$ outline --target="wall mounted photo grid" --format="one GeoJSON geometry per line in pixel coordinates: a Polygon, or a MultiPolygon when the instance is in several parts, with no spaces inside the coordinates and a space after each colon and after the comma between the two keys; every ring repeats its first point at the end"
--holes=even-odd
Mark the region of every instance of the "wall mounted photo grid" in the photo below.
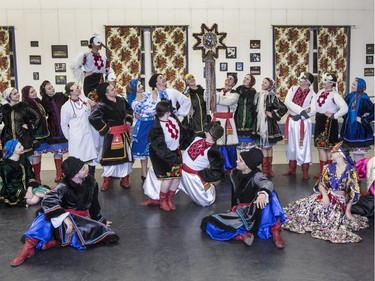
{"type": "Polygon", "coordinates": [[[374,54],[374,44],[366,44],[366,54],[374,54]]]}
{"type": "Polygon", "coordinates": [[[39,80],[39,72],[33,72],[33,80],[39,80]]]}
{"type": "Polygon", "coordinates": [[[241,62],[236,62],[235,66],[235,70],[238,71],[243,71],[243,63],[241,62]]]}
{"type": "Polygon", "coordinates": [[[81,40],[80,43],[81,46],[84,47],[89,45],[89,41],[87,40],[81,40]]]}
{"type": "Polygon", "coordinates": [[[227,47],[226,50],[226,58],[233,59],[237,58],[237,47],[227,47]]]}
{"type": "Polygon", "coordinates": [[[55,63],[55,72],[66,72],[66,63],[55,63]]]}
{"type": "Polygon", "coordinates": [[[261,54],[259,53],[250,53],[250,62],[260,62],[261,60],[261,54]]]}
{"type": "Polygon", "coordinates": [[[40,65],[41,63],[41,56],[39,55],[30,55],[29,59],[30,63],[30,64],[35,65],[40,65]]]}
{"type": "Polygon", "coordinates": [[[250,69],[250,74],[255,75],[260,75],[261,73],[261,67],[259,66],[251,66],[250,69]]]}
{"type": "Polygon", "coordinates": [[[67,76],[65,75],[56,75],[55,78],[55,84],[58,85],[65,85],[67,82],[67,76]]]}
{"type": "Polygon", "coordinates": [[[68,58],[68,46],[66,45],[53,45],[51,46],[52,54],[52,58],[68,58]]]}
{"type": "Polygon", "coordinates": [[[220,70],[221,71],[228,71],[228,63],[222,62],[219,64],[220,70]]]}
{"type": "Polygon", "coordinates": [[[374,62],[373,61],[373,57],[375,56],[366,56],[366,64],[373,64],[374,62]]]}
{"type": "Polygon", "coordinates": [[[259,40],[250,40],[250,49],[260,49],[261,47],[261,41],[259,40]]]}
{"type": "Polygon", "coordinates": [[[37,41],[30,41],[30,46],[33,47],[39,47],[39,42],[37,41]]]}

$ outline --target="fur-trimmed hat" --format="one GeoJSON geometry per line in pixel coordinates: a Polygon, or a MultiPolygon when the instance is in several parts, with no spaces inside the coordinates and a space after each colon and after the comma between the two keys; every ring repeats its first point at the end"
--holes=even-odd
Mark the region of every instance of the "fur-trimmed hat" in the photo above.
{"type": "Polygon", "coordinates": [[[257,148],[253,147],[248,151],[244,151],[240,153],[241,156],[247,166],[252,170],[253,170],[259,166],[263,161],[263,154],[261,150],[257,148]]]}
{"type": "Polygon", "coordinates": [[[67,179],[71,179],[81,170],[85,163],[76,157],[70,156],[65,160],[63,161],[62,166],[62,170],[64,174],[67,179]]]}
{"type": "Polygon", "coordinates": [[[210,122],[206,124],[204,130],[206,131],[204,132],[209,132],[209,133],[212,137],[214,141],[216,141],[222,137],[224,133],[224,130],[219,121],[215,121],[217,122],[210,122]]]}

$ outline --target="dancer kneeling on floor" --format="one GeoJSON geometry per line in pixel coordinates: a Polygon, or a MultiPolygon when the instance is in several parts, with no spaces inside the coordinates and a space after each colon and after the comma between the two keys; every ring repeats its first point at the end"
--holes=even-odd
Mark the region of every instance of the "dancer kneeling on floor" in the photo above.
{"type": "Polygon", "coordinates": [[[214,203],[216,198],[216,189],[214,183],[224,177],[224,160],[217,147],[216,141],[222,137],[224,133],[224,129],[219,122],[211,122],[205,125],[204,131],[205,137],[196,137],[189,147],[184,151],[183,155],[182,176],[179,188],[183,191],[197,204],[204,207],[208,206],[214,203]]]}
{"type": "Polygon", "coordinates": [[[281,230],[281,225],[285,219],[284,214],[276,193],[272,182],[264,176],[258,166],[263,162],[263,155],[261,150],[257,148],[251,148],[250,150],[241,152],[238,160],[236,169],[233,170],[230,176],[232,187],[232,211],[225,213],[216,214],[203,218],[201,225],[201,229],[207,233],[212,239],[217,240],[224,241],[232,239],[242,241],[249,246],[253,243],[255,233],[262,239],[266,240],[272,237],[277,248],[284,248],[285,244],[280,234],[281,230]]]}
{"type": "Polygon", "coordinates": [[[25,242],[21,251],[11,262],[11,266],[19,266],[28,258],[35,254],[35,249],[44,250],[54,247],[59,243],[54,239],[56,238],[63,247],[70,246],[81,250],[93,245],[113,243],[117,242],[120,238],[109,227],[112,223],[104,219],[100,213],[100,206],[98,200],[98,185],[94,178],[88,174],[88,169],[81,160],[74,157],[68,157],[62,164],[62,169],[65,177],[41,202],[42,210],[34,220],[28,231],[24,234],[25,242]]]}

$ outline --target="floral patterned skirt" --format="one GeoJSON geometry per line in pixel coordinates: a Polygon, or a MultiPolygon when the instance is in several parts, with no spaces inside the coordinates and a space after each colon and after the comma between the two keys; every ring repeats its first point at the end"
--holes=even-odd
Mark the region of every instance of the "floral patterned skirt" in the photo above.
{"type": "Polygon", "coordinates": [[[337,243],[360,242],[363,238],[352,232],[369,227],[368,219],[357,215],[353,215],[354,219],[353,221],[346,218],[343,208],[345,200],[345,196],[339,196],[332,192],[328,192],[330,199],[330,203],[328,207],[324,206],[320,199],[320,192],[288,204],[284,209],[286,220],[282,227],[287,230],[298,233],[302,233],[311,232],[311,237],[330,241],[333,243],[337,243]]]}
{"type": "Polygon", "coordinates": [[[322,148],[328,148],[332,147],[339,141],[338,136],[338,127],[339,129],[338,121],[334,119],[332,119],[328,117],[324,114],[318,113],[316,113],[316,120],[314,134],[314,143],[315,147],[322,148]]]}

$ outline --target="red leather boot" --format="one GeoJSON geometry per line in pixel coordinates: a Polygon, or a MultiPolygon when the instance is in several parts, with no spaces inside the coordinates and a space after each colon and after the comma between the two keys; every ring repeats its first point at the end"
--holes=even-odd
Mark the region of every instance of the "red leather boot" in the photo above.
{"type": "Polygon", "coordinates": [[[268,163],[269,175],[270,177],[274,177],[274,173],[272,169],[272,167],[273,157],[266,157],[268,160],[267,159],[268,163]]]}
{"type": "Polygon", "coordinates": [[[251,233],[248,233],[244,234],[238,235],[234,237],[233,236],[233,240],[241,241],[245,243],[247,246],[251,246],[254,240],[254,235],[251,233]]]}
{"type": "Polygon", "coordinates": [[[174,196],[176,191],[172,191],[170,189],[167,194],[167,202],[170,209],[171,210],[176,210],[176,207],[173,201],[174,196]]]}
{"type": "Polygon", "coordinates": [[[40,176],[41,168],[41,162],[40,162],[36,164],[31,165],[33,166],[34,176],[36,181],[40,184],[41,182],[40,176]]]}
{"type": "Polygon", "coordinates": [[[121,178],[120,186],[127,189],[130,189],[129,176],[129,175],[126,176],[121,178]]]}
{"type": "Polygon", "coordinates": [[[54,180],[56,182],[60,181],[61,180],[63,176],[62,167],[62,158],[60,159],[54,159],[56,170],[56,176],[54,180]]]}
{"type": "Polygon", "coordinates": [[[303,179],[308,180],[310,177],[308,173],[310,164],[308,163],[304,163],[301,168],[303,173],[303,179]]]}
{"type": "Polygon", "coordinates": [[[269,176],[269,170],[268,161],[267,157],[265,157],[263,158],[262,167],[262,172],[265,176],[269,176]]]}
{"type": "Polygon", "coordinates": [[[288,175],[292,175],[296,174],[297,161],[295,160],[289,160],[289,166],[287,171],[283,173],[284,176],[288,175]]]}
{"type": "Polygon", "coordinates": [[[280,220],[279,218],[278,220],[271,228],[272,237],[276,247],[280,249],[282,249],[285,247],[285,243],[281,236],[281,232],[282,230],[280,220]]]}
{"type": "Polygon", "coordinates": [[[106,191],[109,185],[110,181],[110,177],[103,177],[103,183],[100,189],[102,191],[106,191]]]}
{"type": "Polygon", "coordinates": [[[319,173],[318,173],[313,177],[316,179],[320,178],[321,175],[324,167],[324,166],[328,163],[324,161],[320,161],[320,169],[319,173]]]}
{"type": "Polygon", "coordinates": [[[48,250],[48,249],[57,247],[57,242],[56,240],[52,238],[51,240],[44,244],[43,243],[42,250],[48,250]]]}
{"type": "Polygon", "coordinates": [[[159,202],[160,208],[166,211],[170,211],[170,208],[168,204],[167,199],[168,194],[166,193],[160,192],[160,198],[159,202]]]}
{"type": "Polygon", "coordinates": [[[23,247],[17,256],[10,262],[11,266],[15,267],[21,265],[26,259],[31,257],[34,256],[35,252],[35,246],[38,244],[38,240],[33,238],[26,238],[23,247]]]}

